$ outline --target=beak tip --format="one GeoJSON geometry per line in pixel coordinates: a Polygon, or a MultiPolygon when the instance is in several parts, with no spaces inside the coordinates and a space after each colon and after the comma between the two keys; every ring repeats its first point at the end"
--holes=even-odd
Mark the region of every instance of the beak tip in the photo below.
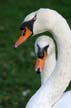
{"type": "Polygon", "coordinates": [[[15,46],[13,47],[17,48],[19,47],[15,44],[15,46]]]}

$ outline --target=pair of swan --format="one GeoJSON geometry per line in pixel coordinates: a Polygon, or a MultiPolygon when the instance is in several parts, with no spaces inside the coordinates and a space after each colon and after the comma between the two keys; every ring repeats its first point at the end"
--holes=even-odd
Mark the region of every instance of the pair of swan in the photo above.
{"type": "MultiPolygon", "coordinates": [[[[61,106],[57,106],[57,101],[58,103],[60,98],[61,99],[66,96],[70,97],[70,101],[71,100],[71,96],[70,95],[71,93],[71,92],[69,92],[65,94],[64,93],[64,92],[68,85],[71,79],[71,58],[70,60],[71,54],[71,33],[69,25],[68,25],[66,20],[57,12],[53,10],[49,9],[40,9],[28,15],[23,22],[21,26],[22,34],[18,40],[15,45],[15,47],[17,47],[28,39],[31,35],[35,35],[43,32],[48,31],[53,35],[55,40],[57,44],[58,52],[58,59],[56,63],[56,65],[53,72],[50,74],[48,80],[45,81],[36,93],[32,96],[27,105],[26,108],[56,108],[70,108],[70,104],[66,107],[66,105],[62,107],[61,106]],[[64,95],[63,97],[63,93],[64,95]]],[[[68,101],[67,101],[64,103],[69,102],[69,97],[68,100],[68,101]]]]}

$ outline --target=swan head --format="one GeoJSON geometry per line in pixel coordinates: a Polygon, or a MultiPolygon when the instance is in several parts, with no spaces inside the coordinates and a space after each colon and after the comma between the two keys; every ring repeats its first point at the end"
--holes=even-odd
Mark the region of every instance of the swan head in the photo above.
{"type": "Polygon", "coordinates": [[[47,61],[51,54],[55,53],[55,47],[54,42],[50,37],[46,36],[41,36],[36,40],[35,45],[35,50],[37,57],[35,69],[36,72],[39,73],[44,71],[45,63],[47,61]]]}
{"type": "Polygon", "coordinates": [[[33,27],[36,20],[36,13],[34,13],[36,12],[32,13],[25,18],[20,27],[21,33],[21,35],[18,40],[15,44],[15,48],[16,48],[24,42],[31,36],[33,35],[33,28],[35,27],[33,27]]]}
{"type": "Polygon", "coordinates": [[[21,30],[21,35],[15,45],[15,49],[16,48],[21,44],[27,40],[27,39],[33,35],[35,35],[46,31],[50,31],[53,27],[54,29],[53,25],[56,25],[54,23],[55,17],[54,12],[55,14],[55,11],[48,9],[40,9],[38,10],[34,12],[33,12],[27,16],[26,17],[22,23],[20,28],[21,30]]]}

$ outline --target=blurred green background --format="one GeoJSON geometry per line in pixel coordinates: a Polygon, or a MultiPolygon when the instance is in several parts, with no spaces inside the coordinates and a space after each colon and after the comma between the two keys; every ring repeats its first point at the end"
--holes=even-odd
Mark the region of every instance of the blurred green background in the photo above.
{"type": "MultiPolygon", "coordinates": [[[[20,25],[26,15],[42,7],[45,8],[50,8],[55,9],[63,15],[67,20],[70,26],[71,26],[71,0],[35,0],[0,0],[0,108],[24,108],[26,104],[29,99],[39,87],[40,85],[40,76],[35,73],[35,64],[34,47],[34,43],[37,37],[31,38],[17,49],[14,48],[14,45],[20,34],[20,29],[19,31],[20,25]]],[[[69,90],[71,87],[70,85],[68,88],[69,90]]]]}

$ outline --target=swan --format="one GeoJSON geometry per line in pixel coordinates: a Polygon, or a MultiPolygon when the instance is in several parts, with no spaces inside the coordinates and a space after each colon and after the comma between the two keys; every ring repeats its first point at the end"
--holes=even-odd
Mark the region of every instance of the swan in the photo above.
{"type": "MultiPolygon", "coordinates": [[[[45,36],[41,36],[36,40],[35,45],[35,51],[37,56],[36,67],[35,68],[37,69],[35,69],[37,73],[39,71],[41,75],[41,85],[43,85],[48,79],[51,75],[54,70],[54,69],[56,65],[56,54],[54,41],[48,36],[44,35],[45,36]],[[43,66],[44,64],[43,68],[44,67],[42,70],[42,66],[41,62],[44,61],[43,64],[44,62],[43,66]]],[[[68,91],[64,93],[62,97],[61,97],[59,101],[56,102],[53,106],[53,108],[71,108],[71,91],[68,91]]]]}
{"type": "Polygon", "coordinates": [[[54,70],[56,65],[56,53],[55,48],[56,50],[55,45],[54,41],[52,40],[53,39],[48,36],[44,35],[42,36],[41,36],[36,40],[35,45],[35,50],[37,57],[35,69],[36,72],[41,74],[41,85],[43,85],[50,76],[54,70]],[[45,52],[45,56],[44,54],[45,52]]]}
{"type": "Polygon", "coordinates": [[[16,48],[21,44],[24,42],[33,35],[35,35],[43,32],[48,31],[52,34],[57,44],[58,52],[58,59],[56,65],[56,69],[55,67],[54,71],[50,77],[37,91],[31,98],[27,104],[26,108],[50,108],[60,99],[68,85],[71,80],[71,58],[70,60],[71,56],[71,33],[70,28],[65,18],[62,16],[56,11],[51,9],[47,9],[41,8],[36,11],[31,13],[27,16],[26,17],[23,22],[21,26],[22,33],[15,45],[15,49],[16,48]]]}

